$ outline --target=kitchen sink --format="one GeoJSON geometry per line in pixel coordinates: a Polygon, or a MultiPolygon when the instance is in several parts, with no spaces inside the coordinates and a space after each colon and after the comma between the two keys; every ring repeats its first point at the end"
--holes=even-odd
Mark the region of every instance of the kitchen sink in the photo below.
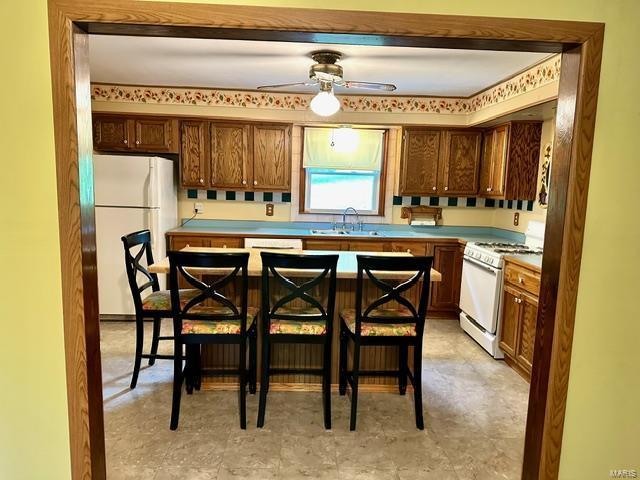
{"type": "Polygon", "coordinates": [[[382,236],[381,232],[375,231],[357,231],[345,230],[323,229],[312,229],[311,232],[312,235],[347,236],[369,237],[374,236],[382,236]]]}

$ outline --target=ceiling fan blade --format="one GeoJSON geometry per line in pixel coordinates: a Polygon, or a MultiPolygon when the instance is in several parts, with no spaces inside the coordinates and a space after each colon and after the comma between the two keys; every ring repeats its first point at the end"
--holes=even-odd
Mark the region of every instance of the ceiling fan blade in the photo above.
{"type": "Polygon", "coordinates": [[[347,88],[355,88],[375,90],[388,91],[392,91],[396,90],[396,86],[392,84],[379,83],[373,82],[369,82],[351,81],[345,80],[342,85],[347,88]]]}
{"type": "Polygon", "coordinates": [[[283,84],[267,85],[258,86],[257,89],[260,90],[265,90],[285,88],[295,87],[310,86],[316,85],[318,83],[315,81],[308,81],[304,82],[300,82],[283,84]]]}

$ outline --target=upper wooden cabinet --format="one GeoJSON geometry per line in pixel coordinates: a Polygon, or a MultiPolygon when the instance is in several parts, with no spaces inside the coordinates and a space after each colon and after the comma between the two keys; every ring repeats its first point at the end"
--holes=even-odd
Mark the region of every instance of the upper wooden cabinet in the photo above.
{"type": "Polygon", "coordinates": [[[291,126],[287,124],[258,124],[239,122],[223,122],[204,120],[183,120],[181,130],[182,139],[181,160],[181,186],[186,187],[239,190],[289,191],[291,174],[291,126]]]}
{"type": "Polygon", "coordinates": [[[400,195],[424,195],[429,192],[436,193],[437,189],[438,164],[440,155],[441,131],[437,130],[407,128],[404,132],[402,157],[400,171],[400,195]]]}
{"type": "Polygon", "coordinates": [[[124,151],[146,153],[179,153],[177,120],[164,117],[129,116],[106,114],[96,114],[93,118],[93,128],[94,150],[104,152],[119,152],[124,151]]]}
{"type": "Polygon", "coordinates": [[[253,139],[253,188],[257,190],[283,190],[288,191],[290,187],[291,166],[290,145],[290,125],[277,125],[261,124],[252,126],[253,139]]]}
{"type": "Polygon", "coordinates": [[[477,131],[460,129],[456,130],[444,130],[440,129],[411,127],[405,129],[403,133],[403,144],[399,191],[400,195],[461,196],[467,195],[472,196],[477,194],[480,159],[481,133],[477,131]]]}
{"type": "Polygon", "coordinates": [[[542,122],[511,122],[485,131],[480,179],[480,195],[488,198],[514,200],[535,200],[540,152],[540,143],[542,126],[542,122]]]}
{"type": "Polygon", "coordinates": [[[242,124],[222,123],[210,123],[210,146],[211,156],[209,185],[213,187],[239,189],[247,188],[248,183],[249,151],[249,142],[250,126],[242,124]]]}
{"type": "Polygon", "coordinates": [[[441,157],[441,181],[440,190],[444,195],[457,196],[475,196],[478,189],[478,180],[480,160],[480,152],[482,136],[480,132],[474,131],[455,130],[443,132],[443,147],[441,157]]]}
{"type": "Polygon", "coordinates": [[[180,176],[182,186],[189,187],[204,188],[207,183],[207,172],[209,161],[207,148],[208,140],[207,122],[203,121],[183,121],[181,124],[180,176]]]}

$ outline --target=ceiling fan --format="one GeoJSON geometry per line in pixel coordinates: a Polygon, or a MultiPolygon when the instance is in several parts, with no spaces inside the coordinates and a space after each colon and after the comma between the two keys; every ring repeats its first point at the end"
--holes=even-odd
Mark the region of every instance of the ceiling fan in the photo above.
{"type": "Polygon", "coordinates": [[[282,84],[258,86],[258,90],[268,90],[293,87],[318,85],[320,92],[311,100],[310,107],[315,113],[322,116],[331,116],[340,109],[340,103],[333,93],[334,86],[384,91],[396,91],[396,86],[392,84],[369,82],[343,80],[343,68],[336,63],[343,57],[341,53],[327,50],[311,52],[311,57],[316,63],[309,68],[309,81],[282,84]]]}

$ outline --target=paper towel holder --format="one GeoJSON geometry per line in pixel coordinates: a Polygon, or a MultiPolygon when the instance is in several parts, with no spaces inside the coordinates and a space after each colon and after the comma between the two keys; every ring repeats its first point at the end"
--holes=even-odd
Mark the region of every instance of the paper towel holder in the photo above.
{"type": "Polygon", "coordinates": [[[436,207],[432,207],[420,205],[421,206],[407,207],[402,207],[401,212],[401,218],[407,219],[410,226],[413,222],[426,221],[433,221],[437,226],[442,217],[442,208],[436,207]]]}

